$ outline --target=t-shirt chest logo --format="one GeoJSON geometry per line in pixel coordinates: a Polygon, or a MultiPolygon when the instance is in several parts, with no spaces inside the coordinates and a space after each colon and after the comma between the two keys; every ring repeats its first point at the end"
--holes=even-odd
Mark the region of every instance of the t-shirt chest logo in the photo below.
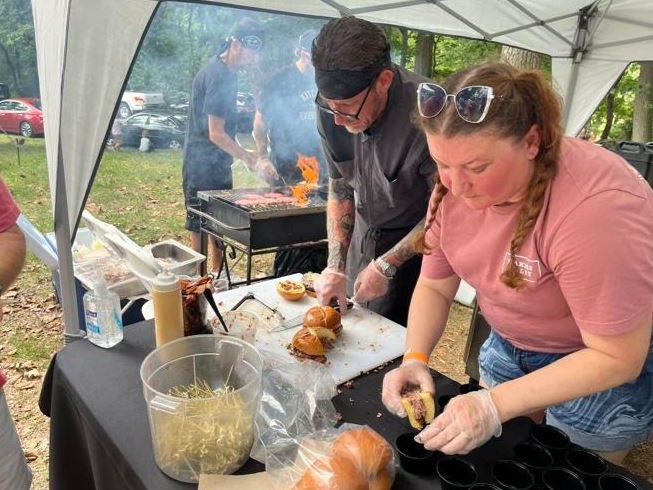
{"type": "Polygon", "coordinates": [[[540,279],[542,274],[541,272],[540,261],[536,259],[532,259],[524,256],[517,255],[512,258],[509,252],[506,252],[504,263],[504,270],[512,259],[519,269],[521,274],[525,281],[536,283],[540,279]]]}

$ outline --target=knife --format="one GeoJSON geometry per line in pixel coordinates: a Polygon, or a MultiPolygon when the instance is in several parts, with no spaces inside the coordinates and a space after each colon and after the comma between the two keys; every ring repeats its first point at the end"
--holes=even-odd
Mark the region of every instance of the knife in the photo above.
{"type": "MultiPolygon", "coordinates": [[[[303,323],[304,314],[301,314],[294,317],[289,318],[283,321],[277,326],[273,328],[270,332],[277,332],[282,331],[302,325],[303,323]]],[[[352,309],[355,304],[348,297],[347,302],[347,309],[348,311],[352,309]]],[[[341,311],[339,305],[335,302],[330,305],[337,311],[341,311]]]]}

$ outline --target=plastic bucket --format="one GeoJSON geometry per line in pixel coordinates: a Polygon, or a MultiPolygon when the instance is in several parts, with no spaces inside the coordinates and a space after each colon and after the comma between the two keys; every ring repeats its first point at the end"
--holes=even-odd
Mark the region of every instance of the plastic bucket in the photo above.
{"type": "Polygon", "coordinates": [[[186,482],[198,482],[200,474],[229,474],[235,472],[247,461],[254,439],[255,418],[259,408],[261,393],[261,378],[263,363],[260,354],[252,345],[237,338],[221,335],[196,335],[169,342],[150,353],[143,361],[140,372],[147,407],[155,460],[160,469],[171,478],[186,482]]]}

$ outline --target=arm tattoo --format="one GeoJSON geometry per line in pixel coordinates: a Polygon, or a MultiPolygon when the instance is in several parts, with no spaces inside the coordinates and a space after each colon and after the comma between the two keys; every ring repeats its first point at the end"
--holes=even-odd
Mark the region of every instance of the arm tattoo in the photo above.
{"type": "Polygon", "coordinates": [[[354,199],[354,192],[352,187],[346,183],[344,179],[329,179],[329,197],[327,207],[327,221],[328,247],[328,267],[341,271],[345,270],[347,252],[349,248],[354,227],[355,214],[354,199]]]}
{"type": "Polygon", "coordinates": [[[424,228],[426,218],[424,218],[417,223],[413,229],[384,255],[385,260],[398,266],[404,263],[418,253],[414,249],[412,244],[415,238],[424,228]]]}

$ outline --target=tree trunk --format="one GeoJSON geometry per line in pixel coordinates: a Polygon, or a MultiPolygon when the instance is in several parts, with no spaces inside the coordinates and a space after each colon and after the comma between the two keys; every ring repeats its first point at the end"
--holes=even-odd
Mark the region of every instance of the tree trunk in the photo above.
{"type": "Polygon", "coordinates": [[[23,94],[22,87],[19,80],[17,76],[16,70],[9,53],[6,47],[0,42],[0,49],[3,53],[5,58],[14,82],[15,89],[14,96],[22,96],[23,94]]]}
{"type": "Polygon", "coordinates": [[[409,34],[407,28],[398,27],[399,31],[401,35],[402,40],[401,47],[401,58],[400,63],[402,67],[406,67],[408,56],[408,47],[409,34]]]}
{"type": "Polygon", "coordinates": [[[600,141],[608,139],[610,133],[614,118],[614,102],[615,92],[613,87],[606,97],[606,123],[599,139],[600,141]]]}
{"type": "Polygon", "coordinates": [[[541,54],[508,46],[502,46],[500,58],[501,62],[509,64],[519,69],[536,70],[541,68],[542,61],[541,54]]]}
{"type": "Polygon", "coordinates": [[[633,121],[632,140],[635,141],[647,142],[651,140],[652,111],[651,109],[653,101],[653,61],[640,62],[640,72],[637,92],[635,97],[633,115],[633,121]]]}
{"type": "Polygon", "coordinates": [[[415,61],[415,72],[431,78],[433,73],[433,58],[434,34],[417,33],[415,61]]]}

